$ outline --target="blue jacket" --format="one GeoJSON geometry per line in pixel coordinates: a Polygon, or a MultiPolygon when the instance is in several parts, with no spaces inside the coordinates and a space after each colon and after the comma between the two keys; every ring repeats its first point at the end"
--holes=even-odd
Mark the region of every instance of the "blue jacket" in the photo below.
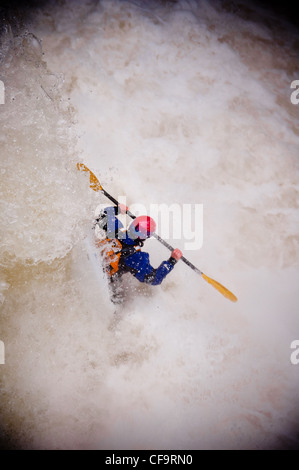
{"type": "Polygon", "coordinates": [[[106,231],[108,239],[118,239],[122,245],[122,249],[119,264],[119,270],[116,274],[120,275],[129,272],[135,276],[140,282],[144,282],[153,285],[159,285],[173,268],[176,262],[172,257],[168,261],[163,261],[157,269],[152,267],[149,260],[149,254],[145,252],[136,251],[136,247],[143,246],[143,243],[138,240],[134,240],[130,238],[127,231],[125,231],[122,222],[117,218],[118,212],[118,207],[114,206],[111,206],[104,209],[96,221],[99,225],[102,228],[106,231]]]}

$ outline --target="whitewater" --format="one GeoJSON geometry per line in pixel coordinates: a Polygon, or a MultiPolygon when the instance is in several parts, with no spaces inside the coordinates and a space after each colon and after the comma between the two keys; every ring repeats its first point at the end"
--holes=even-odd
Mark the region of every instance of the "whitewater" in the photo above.
{"type": "MultiPolygon", "coordinates": [[[[165,2],[104,0],[98,1],[46,2],[23,17],[16,14],[1,18],[0,79],[5,87],[5,103],[0,104],[1,138],[0,339],[5,346],[5,364],[0,364],[0,427],[2,448],[53,449],[299,449],[298,405],[299,365],[291,363],[291,343],[299,338],[298,297],[298,175],[299,107],[291,102],[291,83],[299,78],[298,31],[281,17],[250,2],[190,1],[165,2]],[[121,309],[115,313],[101,268],[91,258],[86,240],[98,204],[110,204],[104,196],[89,189],[87,177],[76,169],[77,162],[86,163],[113,197],[126,197],[127,204],[203,204],[203,246],[183,253],[198,268],[233,291],[239,302],[231,303],[180,261],[161,286],[145,286],[129,275],[125,277],[126,299],[121,309]]],[[[152,238],[145,245],[154,268],[169,257],[169,250],[152,238]]],[[[185,240],[169,237],[167,243],[184,250],[185,240]]]]}

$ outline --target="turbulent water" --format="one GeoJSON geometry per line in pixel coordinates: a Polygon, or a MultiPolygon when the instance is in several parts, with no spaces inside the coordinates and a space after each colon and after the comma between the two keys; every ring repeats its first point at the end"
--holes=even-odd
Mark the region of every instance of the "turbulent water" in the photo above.
{"type": "MultiPolygon", "coordinates": [[[[152,2],[107,0],[99,2],[50,2],[23,18],[12,15],[2,21],[0,78],[5,86],[5,103],[0,105],[1,134],[1,229],[0,340],[5,344],[5,364],[0,364],[1,395],[0,418],[3,447],[30,449],[266,449],[299,447],[298,406],[299,366],[290,362],[292,340],[299,339],[298,300],[298,179],[299,107],[290,102],[292,80],[299,79],[298,36],[294,26],[274,13],[243,2],[152,2]],[[203,247],[184,254],[200,269],[232,290],[240,300],[231,304],[181,261],[160,287],[145,286],[126,276],[126,302],[115,316],[105,281],[88,258],[86,235],[97,205],[107,202],[104,197],[89,190],[87,178],[75,168],[77,161],[82,161],[96,173],[105,189],[116,197],[126,195],[128,204],[203,204],[203,247]]],[[[154,267],[169,256],[169,251],[153,239],[146,243],[154,267]]],[[[167,241],[183,250],[184,239],[167,241]]]]}

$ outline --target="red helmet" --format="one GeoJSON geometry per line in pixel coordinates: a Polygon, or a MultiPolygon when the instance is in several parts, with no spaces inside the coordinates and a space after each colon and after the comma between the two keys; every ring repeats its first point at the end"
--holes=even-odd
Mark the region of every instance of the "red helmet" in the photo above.
{"type": "Polygon", "coordinates": [[[155,232],[156,228],[156,224],[154,220],[150,217],[148,216],[139,216],[134,219],[129,228],[129,234],[132,239],[146,239],[148,238],[155,232]]]}

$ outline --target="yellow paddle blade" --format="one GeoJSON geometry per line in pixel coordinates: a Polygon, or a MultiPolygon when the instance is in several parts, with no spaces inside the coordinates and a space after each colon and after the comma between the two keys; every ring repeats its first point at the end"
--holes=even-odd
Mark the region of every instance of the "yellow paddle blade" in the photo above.
{"type": "Polygon", "coordinates": [[[103,189],[100,183],[94,174],[82,163],[77,163],[77,166],[78,170],[83,171],[89,173],[90,177],[90,188],[94,190],[95,191],[102,191],[103,189]]]}
{"type": "Polygon", "coordinates": [[[215,288],[224,296],[233,302],[235,302],[237,301],[237,297],[226,288],[222,285],[216,281],[211,278],[210,278],[203,273],[202,274],[203,279],[213,286],[215,288]]]}

